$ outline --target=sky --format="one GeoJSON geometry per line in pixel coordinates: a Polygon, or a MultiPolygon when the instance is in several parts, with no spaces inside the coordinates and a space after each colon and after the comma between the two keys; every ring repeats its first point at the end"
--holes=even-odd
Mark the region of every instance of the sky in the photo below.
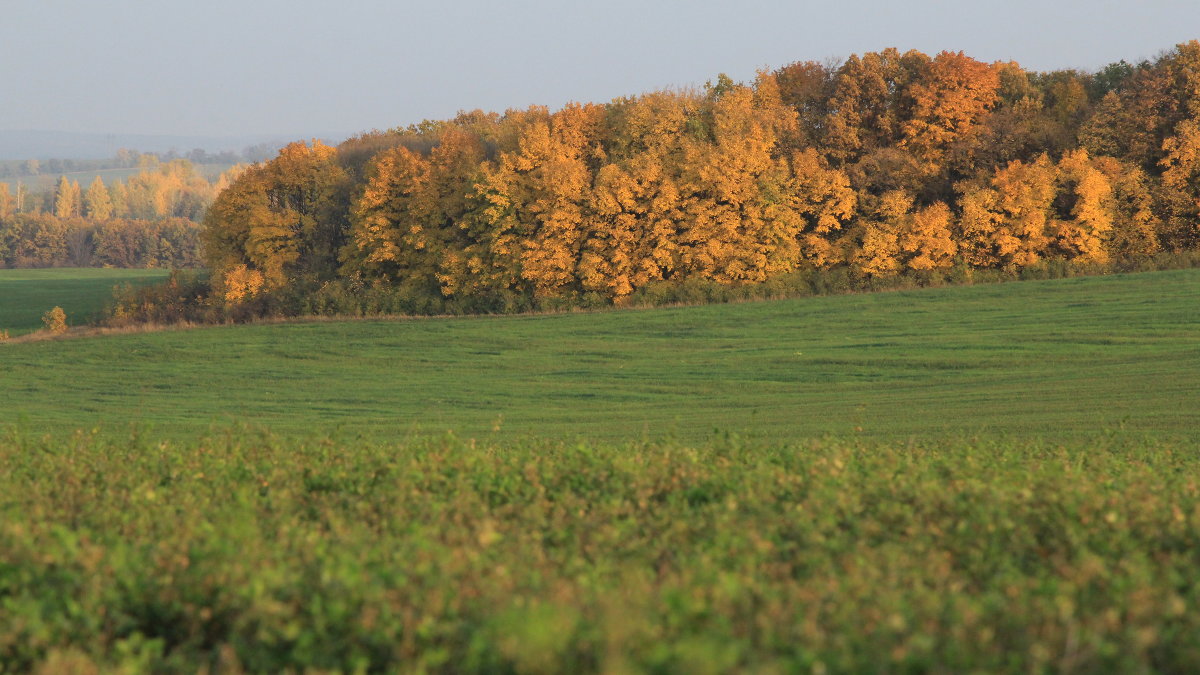
{"type": "Polygon", "coordinates": [[[704,0],[442,0],[438,2],[289,0],[5,0],[0,15],[0,131],[33,129],[71,132],[224,136],[262,134],[327,137],[451,117],[459,110],[523,108],[535,104],[557,108],[570,101],[603,101],[663,88],[701,85],[725,72],[737,80],[750,80],[758,70],[806,60],[827,61],[886,48],[962,51],[982,61],[1013,60],[1035,71],[1071,68],[1094,71],[1113,61],[1149,59],[1183,41],[1200,38],[1200,1],[1194,0],[958,0],[728,1],[704,0]]]}

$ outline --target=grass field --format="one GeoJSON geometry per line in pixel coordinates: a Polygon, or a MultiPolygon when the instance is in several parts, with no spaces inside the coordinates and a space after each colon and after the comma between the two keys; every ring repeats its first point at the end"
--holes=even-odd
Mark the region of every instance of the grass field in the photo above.
{"type": "Polygon", "coordinates": [[[147,283],[165,279],[170,272],[166,270],[120,269],[63,269],[0,269],[0,330],[5,330],[14,336],[42,329],[41,315],[55,306],[61,306],[67,314],[70,324],[83,324],[100,312],[111,298],[114,285],[126,283],[132,284],[147,283]]]}
{"type": "MultiPolygon", "coordinates": [[[[765,440],[801,438],[824,434],[879,439],[998,436],[1068,439],[1115,433],[1200,438],[1200,406],[1195,405],[1200,370],[1200,271],[1180,271],[715,306],[560,315],[234,326],[175,332],[3,345],[4,385],[0,393],[0,423],[21,421],[36,429],[122,429],[134,422],[163,436],[182,439],[234,421],[252,423],[286,435],[342,429],[386,440],[446,432],[486,439],[537,437],[616,441],[670,436],[694,442],[725,431],[765,440]]],[[[40,316],[42,300],[23,325],[40,316]]]]}
{"type": "MultiPolygon", "coordinates": [[[[1200,416],[1194,403],[1200,372],[1200,270],[730,305],[561,315],[251,325],[0,344],[0,673],[485,672],[1196,672],[1200,667],[1200,416]]],[[[28,303],[46,279],[11,271],[0,314],[40,316],[28,303]]],[[[86,285],[86,272],[61,271],[61,281],[86,285]]]]}

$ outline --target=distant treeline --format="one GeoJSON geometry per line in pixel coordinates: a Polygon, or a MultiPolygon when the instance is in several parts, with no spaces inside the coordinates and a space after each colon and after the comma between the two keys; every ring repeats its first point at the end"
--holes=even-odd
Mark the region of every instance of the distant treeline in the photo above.
{"type": "Polygon", "coordinates": [[[183,159],[195,164],[229,164],[250,163],[268,160],[284,145],[280,143],[262,143],[246,147],[242,152],[225,151],[211,153],[199,147],[184,153],[174,150],[158,153],[144,153],[136,150],[121,148],[113,157],[104,159],[78,159],[64,158],[13,160],[0,161],[0,178],[108,170],[117,169],[144,168],[183,159]]]}
{"type": "Polygon", "coordinates": [[[175,217],[153,220],[114,218],[100,220],[77,217],[60,218],[50,214],[19,214],[0,220],[0,267],[16,268],[68,267],[169,268],[173,269],[196,268],[202,265],[200,240],[201,226],[192,220],[175,217]]]}
{"type": "Polygon", "coordinates": [[[146,168],[126,181],[117,180],[108,186],[97,177],[86,189],[62,176],[55,191],[42,199],[10,190],[9,184],[0,182],[0,267],[34,267],[91,266],[196,268],[202,265],[198,222],[217,194],[242,168],[238,166],[211,183],[196,173],[188,160],[177,160],[146,168]]]}
{"type": "Polygon", "coordinates": [[[1029,72],[1014,63],[982,63],[961,53],[879,52],[852,57],[840,64],[793,63],[742,85],[724,76],[700,90],[659,91],[598,104],[571,104],[554,113],[541,106],[499,114],[470,111],[450,120],[359,136],[337,146],[290,144],[273,160],[250,168],[220,194],[206,216],[205,245],[216,300],[229,306],[257,302],[290,312],[324,298],[338,309],[354,311],[354,298],[390,296],[392,309],[419,311],[501,311],[536,307],[620,303],[646,289],[704,281],[733,286],[766,282],[788,274],[829,272],[860,281],[908,275],[934,280],[986,269],[1011,272],[1052,262],[1099,269],[1158,254],[1196,250],[1200,235],[1200,43],[1193,40],[1145,63],[1115,63],[1097,72],[1029,72]]]}

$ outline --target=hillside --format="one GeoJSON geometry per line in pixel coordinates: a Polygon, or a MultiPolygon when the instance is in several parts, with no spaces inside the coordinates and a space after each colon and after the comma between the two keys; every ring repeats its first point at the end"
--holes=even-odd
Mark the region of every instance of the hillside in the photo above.
{"type": "Polygon", "coordinates": [[[793,439],[829,433],[883,439],[1013,435],[1060,439],[1113,433],[1197,437],[1200,417],[1191,399],[1200,376],[1200,271],[1179,271],[713,306],[528,316],[267,324],[0,346],[6,369],[0,400],[0,424],[21,420],[36,429],[65,431],[97,427],[120,432],[133,423],[176,438],[237,421],[287,434],[352,433],[391,439],[447,432],[479,438],[526,437],[620,440],[673,436],[692,440],[730,431],[764,439],[793,439]]]}

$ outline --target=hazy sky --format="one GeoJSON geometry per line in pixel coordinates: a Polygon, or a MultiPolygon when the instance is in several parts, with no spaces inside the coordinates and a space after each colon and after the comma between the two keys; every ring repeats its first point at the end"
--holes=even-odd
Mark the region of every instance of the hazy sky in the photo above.
{"type": "Polygon", "coordinates": [[[287,0],[74,0],[6,0],[0,4],[0,57],[5,82],[0,94],[0,129],[166,134],[232,135],[278,133],[306,136],[392,127],[475,108],[500,111],[537,103],[557,107],[568,101],[601,101],[663,87],[702,84],[724,71],[740,81],[752,77],[756,69],[803,60],[824,60],[889,47],[961,51],[982,60],[1014,60],[1032,69],[1076,68],[1094,70],[1111,61],[1148,59],[1180,42],[1200,37],[1200,0],[1009,0],[994,2],[929,0],[821,2],[681,0],[442,0],[438,2],[287,0]]]}

